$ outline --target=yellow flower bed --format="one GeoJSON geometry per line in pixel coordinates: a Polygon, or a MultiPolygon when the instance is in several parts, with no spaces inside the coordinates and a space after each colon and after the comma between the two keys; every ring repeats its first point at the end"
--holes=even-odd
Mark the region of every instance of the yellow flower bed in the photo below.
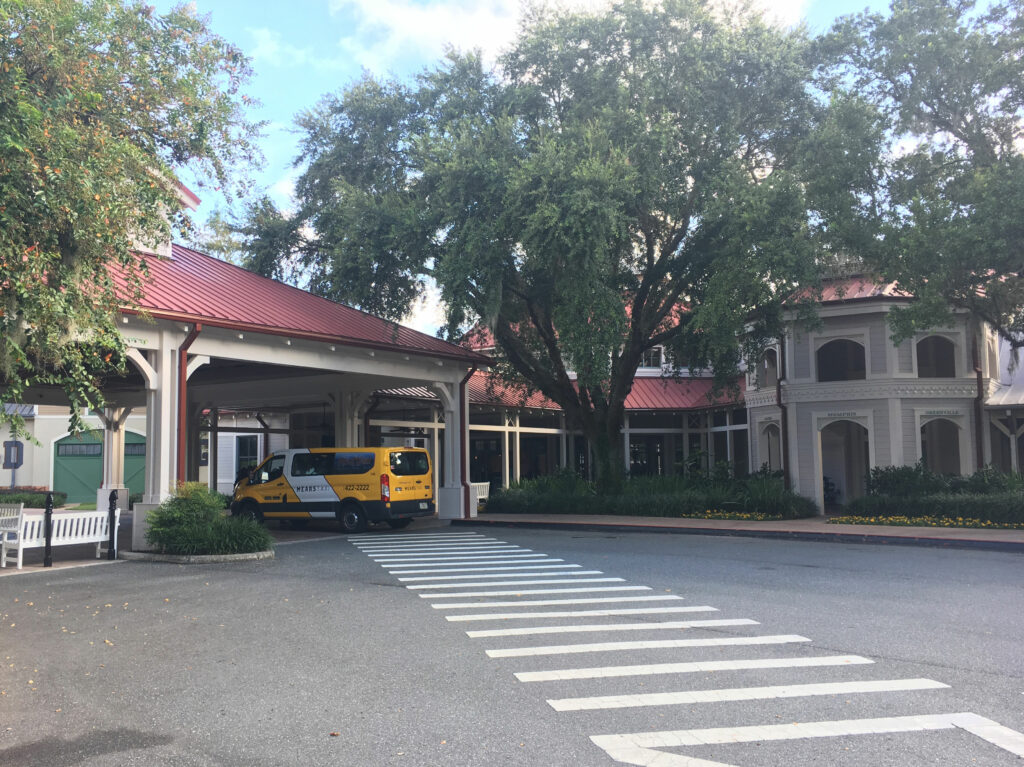
{"type": "Polygon", "coordinates": [[[903,516],[876,516],[872,517],[856,516],[843,516],[829,518],[826,523],[833,524],[887,525],[894,526],[935,527],[949,527],[991,529],[1024,529],[1024,523],[1003,523],[971,518],[955,517],[957,518],[924,516],[910,518],[903,516]]]}
{"type": "Polygon", "coordinates": [[[780,517],[757,512],[738,512],[712,509],[699,513],[680,515],[680,518],[713,519],[720,520],[766,521],[773,520],[779,520],[780,517]]]}

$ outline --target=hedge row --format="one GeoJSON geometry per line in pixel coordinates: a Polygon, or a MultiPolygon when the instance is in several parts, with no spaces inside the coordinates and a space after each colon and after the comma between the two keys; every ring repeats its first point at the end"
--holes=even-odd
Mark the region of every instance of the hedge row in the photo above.
{"type": "MultiPolygon", "coordinates": [[[[45,508],[46,502],[46,492],[0,490],[0,503],[5,504],[16,504],[21,503],[27,508],[45,508]]],[[[67,494],[62,492],[53,492],[53,499],[54,507],[59,507],[65,505],[67,498],[67,494]]]]}
{"type": "Polygon", "coordinates": [[[851,501],[844,510],[845,515],[863,517],[905,517],[911,519],[921,517],[936,517],[972,519],[997,523],[1024,523],[1024,494],[1011,491],[998,493],[946,493],[909,497],[869,495],[851,501]]]}
{"type": "Polygon", "coordinates": [[[814,516],[818,511],[812,501],[786,490],[779,478],[761,475],[724,482],[714,482],[682,478],[639,478],[626,480],[621,495],[599,495],[593,485],[568,472],[560,472],[533,480],[524,481],[491,496],[487,503],[487,511],[503,513],[579,514],[678,518],[685,517],[705,517],[712,511],[779,519],[814,516]]]}

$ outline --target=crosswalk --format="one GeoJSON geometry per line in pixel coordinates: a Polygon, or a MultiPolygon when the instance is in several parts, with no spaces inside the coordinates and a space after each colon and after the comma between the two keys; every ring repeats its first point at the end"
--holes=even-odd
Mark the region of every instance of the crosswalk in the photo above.
{"type": "Polygon", "coordinates": [[[926,678],[836,678],[837,670],[871,666],[875,661],[858,655],[831,653],[800,654],[795,648],[808,648],[812,640],[801,635],[763,632],[757,619],[724,615],[715,605],[685,604],[681,595],[652,593],[652,588],[475,532],[349,535],[350,542],[453,624],[468,624],[464,634],[492,660],[514,659],[563,667],[512,670],[513,678],[536,689],[578,683],[605,685],[599,694],[546,697],[546,704],[559,715],[581,716],[580,712],[632,712],[630,722],[645,708],[676,711],[740,702],[764,703],[763,721],[731,726],[591,735],[590,741],[617,763],[655,767],[735,767],[683,752],[712,745],[782,742],[870,735],[961,730],[1008,753],[1024,759],[1024,735],[971,712],[933,713],[943,700],[937,697],[930,710],[915,716],[890,716],[777,724],[771,720],[770,702],[798,698],[883,700],[882,696],[950,689],[944,682],[926,678]],[[586,659],[617,653],[647,659],[647,651],[677,651],[668,661],[591,666],[586,659]],[[710,674],[716,679],[753,672],[768,674],[773,684],[706,684],[710,674]],[[777,678],[816,670],[828,677],[818,680],[777,678]],[[669,686],[669,690],[639,691],[640,678],[669,686]],[[741,657],[745,651],[772,652],[773,646],[782,656],[741,657]],[[693,659],[700,652],[715,652],[714,659],[693,659]],[[667,633],[686,632],[686,638],[664,638],[667,633]]]}

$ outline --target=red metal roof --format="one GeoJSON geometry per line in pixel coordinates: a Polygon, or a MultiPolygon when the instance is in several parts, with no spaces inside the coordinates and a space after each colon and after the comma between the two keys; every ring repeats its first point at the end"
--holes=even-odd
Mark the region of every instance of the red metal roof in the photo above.
{"type": "MultiPolygon", "coordinates": [[[[174,244],[171,258],[146,257],[149,272],[140,306],[155,317],[200,322],[214,326],[388,350],[395,350],[448,358],[478,364],[487,364],[490,359],[478,353],[315,295],[295,287],[266,278],[200,252],[174,244]]],[[[121,275],[114,275],[122,291],[126,283],[121,275]]]]}
{"type": "MultiPolygon", "coordinates": [[[[694,410],[725,406],[742,406],[745,382],[742,378],[738,381],[739,389],[737,395],[728,391],[722,392],[716,397],[709,397],[713,387],[712,378],[675,379],[656,377],[635,378],[631,393],[626,397],[626,410],[656,410],[669,411],[694,410]]],[[[503,383],[488,373],[478,372],[471,377],[467,387],[470,403],[476,405],[484,405],[559,410],[559,406],[539,393],[533,392],[525,397],[521,390],[503,383]]],[[[411,387],[402,389],[390,389],[379,393],[389,396],[422,399],[435,399],[434,395],[425,387],[411,387]]]]}
{"type": "Polygon", "coordinates": [[[712,396],[713,380],[709,378],[678,379],[657,377],[642,377],[634,379],[632,390],[626,399],[626,410],[694,410],[726,405],[742,406],[746,382],[741,378],[738,382],[738,392],[724,391],[712,396]]]}
{"type": "MultiPolygon", "coordinates": [[[[856,275],[848,277],[828,280],[823,283],[820,302],[823,304],[850,301],[874,299],[913,299],[912,294],[900,289],[896,282],[886,282],[864,275],[856,275]]],[[[807,291],[800,291],[796,297],[807,297],[807,291]]]]}

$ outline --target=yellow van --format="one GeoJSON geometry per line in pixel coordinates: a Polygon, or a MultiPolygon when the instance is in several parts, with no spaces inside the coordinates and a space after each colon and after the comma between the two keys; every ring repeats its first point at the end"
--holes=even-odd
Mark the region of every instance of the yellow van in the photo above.
{"type": "Polygon", "coordinates": [[[290,449],[272,454],[256,469],[236,484],[231,507],[232,514],[254,518],[303,520],[335,517],[345,532],[363,532],[370,522],[386,522],[394,529],[406,527],[414,518],[434,515],[435,510],[432,469],[429,454],[425,449],[401,447],[290,449]]]}

